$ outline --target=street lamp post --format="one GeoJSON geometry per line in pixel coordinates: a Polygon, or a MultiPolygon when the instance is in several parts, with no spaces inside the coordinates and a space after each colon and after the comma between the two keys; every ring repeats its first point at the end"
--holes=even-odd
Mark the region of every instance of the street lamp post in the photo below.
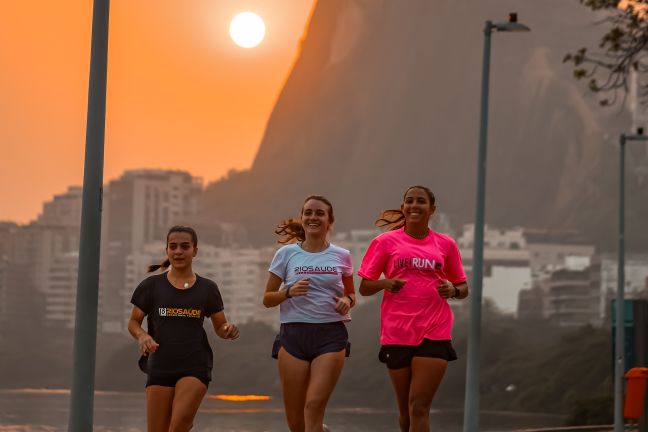
{"type": "Polygon", "coordinates": [[[94,0],[93,13],[89,86],[82,205],[74,337],[74,361],[68,432],[84,432],[93,430],[93,412],[97,322],[101,221],[106,99],[109,5],[109,0],[94,0]]]}
{"type": "Polygon", "coordinates": [[[464,432],[477,432],[479,428],[479,387],[480,365],[481,321],[484,225],[485,201],[486,163],[487,136],[491,35],[493,31],[508,32],[529,32],[530,28],[517,22],[517,14],[511,12],[508,22],[496,23],[485,21],[482,80],[481,106],[477,171],[476,212],[474,234],[472,270],[473,274],[470,298],[470,318],[468,348],[464,421],[464,432]]]}
{"type": "Polygon", "coordinates": [[[623,407],[625,362],[625,319],[624,314],[625,310],[624,299],[625,273],[625,146],[628,141],[648,141],[648,136],[643,136],[643,129],[639,128],[637,134],[633,135],[621,134],[619,142],[620,146],[619,195],[619,222],[618,245],[618,276],[616,303],[615,363],[614,384],[614,432],[624,432],[624,427],[623,407]]]}

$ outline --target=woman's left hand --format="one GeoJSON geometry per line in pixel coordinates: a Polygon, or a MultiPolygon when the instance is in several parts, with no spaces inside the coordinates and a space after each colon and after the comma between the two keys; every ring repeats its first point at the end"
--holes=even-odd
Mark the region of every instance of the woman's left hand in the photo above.
{"type": "Polygon", "coordinates": [[[449,299],[454,297],[455,295],[455,287],[450,281],[446,280],[441,280],[437,288],[439,295],[444,299],[449,299]]]}
{"type": "Polygon", "coordinates": [[[350,311],[351,307],[351,300],[346,296],[341,297],[335,296],[334,295],[334,299],[336,300],[335,310],[342,315],[346,314],[350,311]]]}

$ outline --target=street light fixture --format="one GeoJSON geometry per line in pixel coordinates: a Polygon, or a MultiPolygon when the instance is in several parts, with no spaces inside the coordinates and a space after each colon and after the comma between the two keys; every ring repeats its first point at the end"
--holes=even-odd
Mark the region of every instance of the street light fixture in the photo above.
{"type": "Polygon", "coordinates": [[[615,364],[614,383],[614,432],[624,432],[623,401],[624,391],[625,355],[624,351],[625,339],[625,319],[624,314],[625,310],[624,299],[625,273],[625,146],[627,142],[634,141],[639,142],[648,141],[648,136],[643,136],[643,128],[638,128],[637,134],[631,135],[621,134],[619,142],[620,146],[619,194],[619,223],[618,246],[618,274],[616,302],[615,364]]]}
{"type": "Polygon", "coordinates": [[[473,274],[471,290],[467,369],[464,420],[464,432],[477,432],[479,428],[479,386],[480,364],[481,322],[484,225],[485,201],[486,162],[487,134],[491,35],[493,31],[504,32],[529,32],[530,28],[518,22],[516,13],[510,13],[508,22],[496,23],[485,21],[482,79],[481,108],[477,171],[476,211],[474,235],[472,268],[473,274]]]}

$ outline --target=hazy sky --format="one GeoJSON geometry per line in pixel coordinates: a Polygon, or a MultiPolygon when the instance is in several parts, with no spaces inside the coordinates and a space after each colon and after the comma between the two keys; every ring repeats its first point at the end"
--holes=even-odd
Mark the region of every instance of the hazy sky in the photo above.
{"type": "MultiPolygon", "coordinates": [[[[295,58],[315,0],[111,0],[104,181],[110,181],[126,169],[139,168],[183,169],[203,178],[206,182],[220,178],[229,170],[247,168],[251,165],[273,106],[295,58]],[[236,13],[246,10],[256,12],[266,21],[266,38],[257,48],[247,49],[236,46],[228,35],[229,22],[236,13]]],[[[4,1],[0,15],[0,141],[2,160],[0,199],[0,220],[26,222],[36,217],[43,202],[72,185],[81,185],[83,174],[92,5],[92,0],[43,1],[39,0],[4,1]]]]}

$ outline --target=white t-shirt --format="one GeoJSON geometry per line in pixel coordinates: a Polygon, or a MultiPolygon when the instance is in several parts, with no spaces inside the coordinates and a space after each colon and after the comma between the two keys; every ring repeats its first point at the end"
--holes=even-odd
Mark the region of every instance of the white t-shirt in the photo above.
{"type": "Polygon", "coordinates": [[[284,287],[288,287],[300,280],[310,278],[309,290],[306,296],[298,296],[287,299],[280,304],[280,323],[302,322],[311,323],[323,323],[341,321],[347,321],[351,319],[349,314],[342,315],[335,310],[336,301],[334,297],[344,297],[344,287],[341,278],[353,275],[353,268],[350,251],[331,244],[325,250],[314,253],[303,250],[299,244],[291,244],[281,247],[276,253],[268,270],[284,281],[284,287]]]}

